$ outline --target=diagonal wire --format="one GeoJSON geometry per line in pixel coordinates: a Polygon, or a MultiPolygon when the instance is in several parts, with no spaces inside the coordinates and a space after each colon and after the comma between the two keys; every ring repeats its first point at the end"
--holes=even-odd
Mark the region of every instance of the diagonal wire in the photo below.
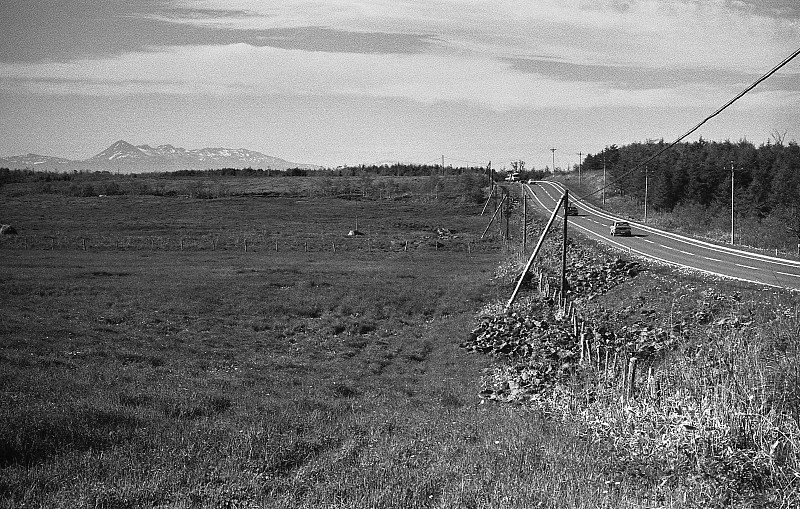
{"type": "Polygon", "coordinates": [[[800,47],[790,55],[730,100],[683,135],[673,142],[638,164],[630,170],[606,185],[590,193],[583,196],[584,199],[598,193],[612,185],[617,183],[629,175],[640,169],[651,161],[655,159],[665,152],[673,147],[720,113],[783,67],[800,54],[800,47]]]}

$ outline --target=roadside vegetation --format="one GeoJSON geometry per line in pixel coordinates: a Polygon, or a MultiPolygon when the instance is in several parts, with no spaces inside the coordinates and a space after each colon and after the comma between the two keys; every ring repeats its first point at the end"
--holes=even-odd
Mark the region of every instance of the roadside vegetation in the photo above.
{"type": "Polygon", "coordinates": [[[772,140],[757,146],[747,140],[718,142],[702,140],[680,143],[647,165],[647,180],[644,167],[632,173],[634,167],[666,146],[664,140],[620,146],[612,145],[598,153],[587,155],[582,166],[581,186],[578,186],[578,168],[563,176],[581,197],[587,195],[595,203],[602,202],[602,194],[598,190],[603,184],[603,168],[605,164],[607,184],[605,208],[639,221],[643,220],[645,192],[647,186],[648,224],[723,243],[730,242],[731,220],[731,170],[734,170],[733,186],[737,244],[799,257],[800,233],[800,146],[794,141],[786,142],[786,134],[775,132],[772,140]]]}
{"type": "MultiPolygon", "coordinates": [[[[609,491],[621,486],[637,486],[646,507],[795,507],[800,501],[800,361],[796,339],[800,333],[799,305],[797,294],[687,274],[643,261],[620,260],[615,253],[584,239],[571,244],[568,256],[569,307],[574,309],[574,319],[547,291],[540,293],[535,282],[540,278],[557,284],[560,266],[560,239],[557,233],[545,245],[544,261],[536,267],[531,291],[513,307],[513,315],[502,314],[500,305],[489,308],[462,347],[507,360],[486,379],[482,395],[490,400],[536,408],[555,419],[572,424],[579,436],[608,446],[618,460],[619,469],[609,480],[609,491]]],[[[510,280],[518,273],[519,263],[511,263],[505,272],[510,280]]]]}
{"type": "MultiPolygon", "coordinates": [[[[589,241],[574,239],[570,252],[571,301],[597,352],[581,359],[579,341],[569,333],[573,325],[532,278],[511,317],[500,314],[522,259],[495,227],[481,240],[489,215],[481,216],[482,200],[464,198],[460,176],[427,176],[425,189],[402,196],[265,195],[269,190],[208,199],[178,195],[82,197],[32,191],[28,181],[2,186],[3,222],[16,225],[18,236],[0,236],[0,507],[690,507],[790,507],[797,503],[799,385],[796,340],[800,330],[796,296],[703,278],[625,259],[589,241]],[[632,355],[640,360],[632,391],[618,370],[632,355]],[[481,351],[466,347],[490,336],[498,335],[481,351]],[[501,345],[516,342],[513,355],[501,345]],[[616,352],[617,368],[607,367],[616,352]]],[[[535,273],[553,281],[558,265],[554,238],[535,273]]],[[[513,203],[511,241],[518,242],[520,206],[513,203]]],[[[529,216],[529,238],[538,235],[544,222],[529,216]]],[[[252,185],[289,179],[251,179],[252,185]]]]}

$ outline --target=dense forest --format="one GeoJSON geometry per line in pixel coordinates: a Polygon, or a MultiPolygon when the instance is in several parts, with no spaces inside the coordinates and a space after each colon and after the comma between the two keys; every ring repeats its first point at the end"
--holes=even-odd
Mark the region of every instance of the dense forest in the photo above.
{"type": "Polygon", "coordinates": [[[795,140],[785,145],[782,136],[775,136],[775,140],[756,146],[749,141],[729,142],[711,142],[701,139],[695,142],[679,143],[641,168],[639,164],[668,146],[663,140],[656,142],[636,143],[619,147],[615,145],[607,147],[600,153],[586,156],[583,169],[602,171],[605,164],[610,191],[643,201],[647,184],[647,203],[652,209],[668,212],[681,205],[697,205],[709,209],[730,208],[732,172],[737,217],[763,219],[768,217],[779,218],[793,235],[800,239],[800,147],[795,140]]]}

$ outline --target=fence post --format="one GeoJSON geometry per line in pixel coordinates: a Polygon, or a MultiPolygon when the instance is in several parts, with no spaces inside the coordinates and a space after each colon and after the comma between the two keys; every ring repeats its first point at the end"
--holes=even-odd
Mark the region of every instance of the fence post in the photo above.
{"type": "Polygon", "coordinates": [[[336,246],[335,242],[332,243],[333,249],[333,253],[337,252],[336,251],[336,246]]]}
{"type": "Polygon", "coordinates": [[[182,237],[180,240],[180,250],[183,251],[184,247],[184,242],[182,237]]]}
{"type": "Polygon", "coordinates": [[[407,252],[408,250],[408,240],[405,241],[404,251],[407,252]]]}
{"type": "Polygon", "coordinates": [[[212,251],[215,251],[216,249],[216,238],[212,239],[212,251]]]}
{"type": "Polygon", "coordinates": [[[275,242],[275,251],[278,252],[279,250],[279,244],[277,240],[275,242]]]}
{"type": "Polygon", "coordinates": [[[635,387],[635,383],[636,369],[637,359],[635,356],[630,358],[628,365],[627,382],[626,393],[627,399],[632,398],[634,393],[635,387]]]}
{"type": "Polygon", "coordinates": [[[86,251],[87,249],[86,239],[84,239],[86,238],[82,239],[83,243],[83,250],[86,251]]]}
{"type": "Polygon", "coordinates": [[[248,247],[247,240],[246,238],[243,239],[244,243],[244,251],[246,252],[248,251],[248,247]]]}

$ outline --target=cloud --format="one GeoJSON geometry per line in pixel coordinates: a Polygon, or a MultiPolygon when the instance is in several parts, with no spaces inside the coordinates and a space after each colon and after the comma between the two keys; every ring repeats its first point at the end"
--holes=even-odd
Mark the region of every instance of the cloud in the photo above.
{"type": "MultiPolygon", "coordinates": [[[[741,88],[733,85],[720,87],[697,81],[659,86],[655,78],[649,87],[625,87],[603,80],[580,80],[554,68],[540,73],[520,72],[521,63],[465,55],[459,57],[437,54],[384,54],[323,53],[236,44],[219,46],[179,47],[156,53],[135,53],[102,60],[86,60],[55,64],[0,64],[0,89],[8,93],[103,95],[162,94],[238,95],[331,96],[411,99],[422,103],[465,103],[501,110],[512,108],[586,108],[616,106],[660,107],[666,104],[709,107],[725,101],[741,88]]],[[[788,92],[775,91],[768,98],[770,102],[786,100],[788,92]]]]}
{"type": "MultiPolygon", "coordinates": [[[[245,19],[214,20],[228,27],[246,30],[274,28],[330,27],[347,32],[381,32],[405,34],[427,34],[445,42],[454,52],[469,52],[494,58],[527,58],[539,56],[566,60],[576,64],[625,65],[674,68],[679,67],[761,70],[764,62],[788,55],[799,38],[797,20],[800,9],[790,0],[767,0],[771,8],[757,8],[757,1],[735,2],[728,0],[541,0],[535,1],[433,0],[381,1],[331,0],[323,2],[275,0],[268,3],[252,0],[205,0],[201,5],[208,9],[234,9],[253,13],[245,19]]],[[[192,20],[174,18],[175,22],[197,23],[192,20]]]]}
{"type": "Polygon", "coordinates": [[[135,2],[114,10],[103,4],[95,6],[69,2],[60,3],[53,9],[37,9],[33,3],[36,16],[24,16],[5,5],[0,12],[0,30],[5,38],[15,43],[0,45],[0,62],[67,62],[74,59],[112,57],[132,52],[152,51],[162,47],[193,45],[199,46],[244,43],[256,46],[264,46],[311,51],[365,53],[420,53],[437,42],[427,35],[378,32],[353,32],[313,26],[295,27],[251,28],[242,27],[253,14],[244,10],[171,7],[143,13],[135,2]]]}
{"type": "MultiPolygon", "coordinates": [[[[508,59],[515,70],[561,80],[584,82],[601,82],[618,89],[633,90],[710,84],[720,87],[745,87],[760,77],[763,73],[752,73],[730,70],[723,70],[696,68],[678,68],[674,69],[624,66],[612,66],[581,64],[538,58],[532,59],[508,59]]],[[[800,81],[797,74],[777,74],[763,84],[761,88],[769,88],[773,90],[800,91],[800,81]]]]}
{"type": "Polygon", "coordinates": [[[426,35],[372,32],[352,32],[315,27],[299,27],[297,28],[278,28],[255,31],[255,45],[287,49],[298,49],[308,51],[336,53],[377,53],[384,54],[407,53],[420,53],[431,46],[434,41],[426,35]]]}
{"type": "MultiPolygon", "coordinates": [[[[424,103],[449,102],[475,104],[499,110],[514,108],[585,108],[623,105],[656,106],[672,104],[712,107],[728,99],[792,50],[799,31],[793,18],[767,14],[790,4],[772,0],[767,11],[741,1],[719,0],[555,0],[486,2],[482,0],[330,1],[178,0],[156,8],[144,0],[112,8],[98,0],[88,3],[98,9],[65,7],[65,28],[45,45],[9,52],[16,58],[0,59],[0,88],[10,93],[101,95],[161,94],[327,96],[404,98],[424,103]],[[93,31],[82,25],[108,18],[93,31]],[[64,54],[51,50],[48,44],[65,46],[64,54]]],[[[796,65],[757,89],[772,94],[752,95],[770,107],[798,92],[796,65]]],[[[41,27],[49,28],[59,16],[49,15],[41,27]]]]}

